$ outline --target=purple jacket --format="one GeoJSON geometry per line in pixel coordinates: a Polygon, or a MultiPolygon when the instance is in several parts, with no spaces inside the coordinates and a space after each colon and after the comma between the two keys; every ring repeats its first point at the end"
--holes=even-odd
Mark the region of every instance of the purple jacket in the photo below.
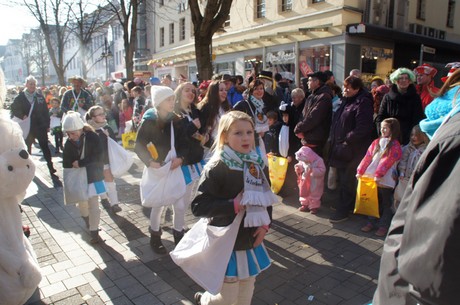
{"type": "Polygon", "coordinates": [[[343,97],[340,108],[335,112],[333,117],[330,135],[331,143],[329,161],[330,166],[341,168],[346,167],[351,161],[356,160],[359,162],[364,156],[373,139],[373,128],[375,128],[373,122],[373,102],[371,94],[362,88],[355,96],[348,98],[343,97]]]}

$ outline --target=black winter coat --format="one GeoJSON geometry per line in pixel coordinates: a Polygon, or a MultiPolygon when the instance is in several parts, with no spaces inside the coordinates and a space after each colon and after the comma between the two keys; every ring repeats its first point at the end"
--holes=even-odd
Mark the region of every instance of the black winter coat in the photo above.
{"type": "Polygon", "coordinates": [[[197,137],[201,135],[199,130],[191,120],[193,120],[197,118],[200,119],[200,124],[202,124],[200,117],[200,112],[195,105],[191,105],[191,113],[187,114],[183,112],[182,113],[180,109],[176,109],[177,115],[181,117],[182,122],[180,124],[184,129],[185,137],[181,138],[183,148],[182,155],[184,158],[184,165],[194,164],[201,161],[203,158],[204,150],[201,144],[200,138],[197,137]]]}
{"type": "Polygon", "coordinates": [[[354,96],[349,98],[343,97],[340,108],[334,114],[331,129],[331,137],[329,161],[330,166],[341,168],[345,168],[350,161],[355,160],[361,160],[364,156],[373,139],[373,102],[371,94],[366,89],[362,89],[354,96]]]}
{"type": "Polygon", "coordinates": [[[86,167],[88,183],[91,183],[104,180],[103,169],[104,162],[103,161],[103,152],[102,143],[97,134],[92,131],[85,131],[81,136],[78,144],[68,139],[65,144],[63,154],[63,168],[73,168],[72,163],[78,159],[79,167],[86,167]],[[80,159],[82,152],[83,146],[85,147],[84,158],[80,159]]]}
{"type": "MultiPolygon", "coordinates": [[[[102,129],[100,129],[100,128],[96,130],[96,132],[100,138],[101,142],[103,159],[103,164],[109,164],[108,147],[108,138],[107,136],[102,129]]],[[[102,128],[105,130],[109,133],[109,137],[113,139],[112,140],[116,141],[115,135],[112,129],[107,125],[102,128]]]]}
{"type": "Polygon", "coordinates": [[[312,93],[306,100],[304,108],[302,112],[302,119],[296,126],[294,130],[295,133],[303,133],[305,139],[308,144],[324,146],[329,136],[332,114],[332,91],[329,86],[323,85],[312,93]]]}
{"type": "MultiPolygon", "coordinates": [[[[49,110],[48,110],[46,102],[42,95],[35,92],[34,103],[34,107],[31,114],[30,132],[32,135],[36,135],[39,133],[44,133],[46,134],[50,124],[49,110]]],[[[24,93],[25,92],[21,92],[14,100],[11,106],[11,117],[15,116],[16,117],[22,119],[30,114],[29,113],[31,105],[24,93]]]]}
{"type": "MultiPolygon", "coordinates": [[[[296,107],[291,102],[286,108],[286,112],[289,116],[288,124],[289,128],[289,146],[288,155],[293,157],[295,154],[302,146],[300,138],[297,137],[294,131],[298,123],[302,120],[303,116],[302,112],[305,106],[305,98],[301,104],[296,107]]],[[[283,113],[281,111],[281,116],[283,113]]]]}
{"type": "Polygon", "coordinates": [[[400,124],[402,138],[401,144],[405,145],[409,143],[411,130],[416,125],[423,119],[425,118],[420,97],[417,93],[414,85],[409,85],[407,92],[402,94],[397,90],[397,85],[393,84],[388,93],[383,98],[377,115],[375,120],[377,125],[377,128],[380,132],[380,123],[387,118],[397,118],[400,124]]]}
{"type": "Polygon", "coordinates": [[[162,163],[165,159],[171,148],[171,120],[173,121],[174,133],[174,144],[176,151],[177,157],[185,157],[184,152],[184,148],[183,121],[177,115],[172,113],[170,118],[166,121],[163,120],[157,116],[156,108],[152,108],[145,112],[142,122],[138,130],[135,147],[134,150],[142,162],[148,167],[151,161],[162,163]],[[150,141],[156,147],[158,154],[158,158],[154,160],[147,149],[147,145],[150,141]]]}
{"type": "MultiPolygon", "coordinates": [[[[243,171],[230,170],[221,160],[207,165],[201,176],[199,183],[198,192],[191,205],[193,216],[211,218],[210,224],[214,226],[227,226],[231,224],[236,216],[233,201],[236,196],[242,191],[244,186],[243,180],[243,171]]],[[[241,223],[235,244],[234,250],[245,250],[253,248],[254,238],[253,236],[257,228],[244,228],[244,218],[241,223]]],[[[268,207],[268,211],[271,219],[272,207],[268,207]]]]}

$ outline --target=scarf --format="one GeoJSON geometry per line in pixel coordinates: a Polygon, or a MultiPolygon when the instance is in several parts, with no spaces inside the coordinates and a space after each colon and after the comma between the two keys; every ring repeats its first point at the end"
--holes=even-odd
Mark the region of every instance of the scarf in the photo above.
{"type": "Polygon", "coordinates": [[[244,181],[244,186],[243,195],[240,204],[246,206],[246,216],[244,222],[244,227],[257,227],[270,224],[270,219],[266,207],[270,206],[274,203],[278,201],[276,197],[271,190],[267,180],[263,172],[262,167],[264,163],[263,159],[254,151],[252,151],[248,154],[242,154],[233,150],[229,146],[225,145],[221,153],[221,159],[231,170],[243,171],[244,181]]]}
{"type": "Polygon", "coordinates": [[[269,129],[268,123],[268,119],[264,113],[263,111],[264,103],[262,100],[257,99],[253,96],[250,96],[250,100],[251,102],[255,107],[255,111],[252,110],[252,107],[249,107],[252,113],[255,125],[255,129],[256,133],[267,132],[269,129]]]}
{"type": "Polygon", "coordinates": [[[107,124],[107,120],[103,120],[105,121],[102,123],[97,123],[93,120],[91,119],[86,122],[91,126],[96,130],[97,130],[106,126],[107,124]]]}
{"type": "Polygon", "coordinates": [[[25,97],[26,97],[30,104],[32,104],[34,102],[35,92],[31,93],[27,90],[24,90],[25,97]]]}

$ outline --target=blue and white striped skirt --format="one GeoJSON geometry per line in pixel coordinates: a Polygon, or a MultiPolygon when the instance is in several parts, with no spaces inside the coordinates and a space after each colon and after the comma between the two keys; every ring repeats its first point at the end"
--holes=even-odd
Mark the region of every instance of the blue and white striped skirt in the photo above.
{"type": "Polygon", "coordinates": [[[263,243],[262,244],[252,249],[236,251],[232,252],[227,268],[226,273],[226,278],[233,280],[236,279],[241,280],[253,276],[257,276],[261,272],[268,268],[271,264],[270,258],[266,249],[263,243]]]}

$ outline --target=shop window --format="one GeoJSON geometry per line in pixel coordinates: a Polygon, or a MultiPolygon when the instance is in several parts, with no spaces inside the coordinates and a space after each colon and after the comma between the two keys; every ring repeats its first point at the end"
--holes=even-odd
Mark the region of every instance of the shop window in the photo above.
{"type": "Polygon", "coordinates": [[[425,16],[426,2],[425,0],[418,0],[417,3],[417,19],[425,20],[425,16]]]}
{"type": "Polygon", "coordinates": [[[169,44],[174,44],[174,23],[170,23],[169,28],[169,44]]]}
{"type": "Polygon", "coordinates": [[[164,27],[161,27],[160,30],[159,45],[160,47],[164,47],[165,43],[165,32],[164,27]]]}
{"type": "Polygon", "coordinates": [[[179,21],[179,39],[180,41],[185,40],[185,18],[181,18],[179,21]]]}
{"type": "Polygon", "coordinates": [[[266,13],[265,0],[256,0],[256,18],[264,18],[266,17],[266,13]]]}
{"type": "Polygon", "coordinates": [[[299,65],[300,73],[301,77],[307,77],[308,74],[317,71],[323,71],[330,70],[330,46],[320,46],[313,48],[307,48],[300,51],[299,58],[299,65]]]}
{"type": "Polygon", "coordinates": [[[378,48],[366,46],[361,48],[361,70],[363,74],[362,78],[365,84],[370,83],[371,79],[375,76],[379,76],[383,79],[391,72],[393,64],[393,53],[392,49],[378,48]]]}
{"type": "Polygon", "coordinates": [[[452,28],[454,27],[454,23],[455,7],[455,0],[449,0],[448,7],[447,19],[447,23],[446,26],[452,28]]]}
{"type": "Polygon", "coordinates": [[[284,12],[288,12],[292,11],[292,0],[281,0],[281,11],[284,12]]]}

